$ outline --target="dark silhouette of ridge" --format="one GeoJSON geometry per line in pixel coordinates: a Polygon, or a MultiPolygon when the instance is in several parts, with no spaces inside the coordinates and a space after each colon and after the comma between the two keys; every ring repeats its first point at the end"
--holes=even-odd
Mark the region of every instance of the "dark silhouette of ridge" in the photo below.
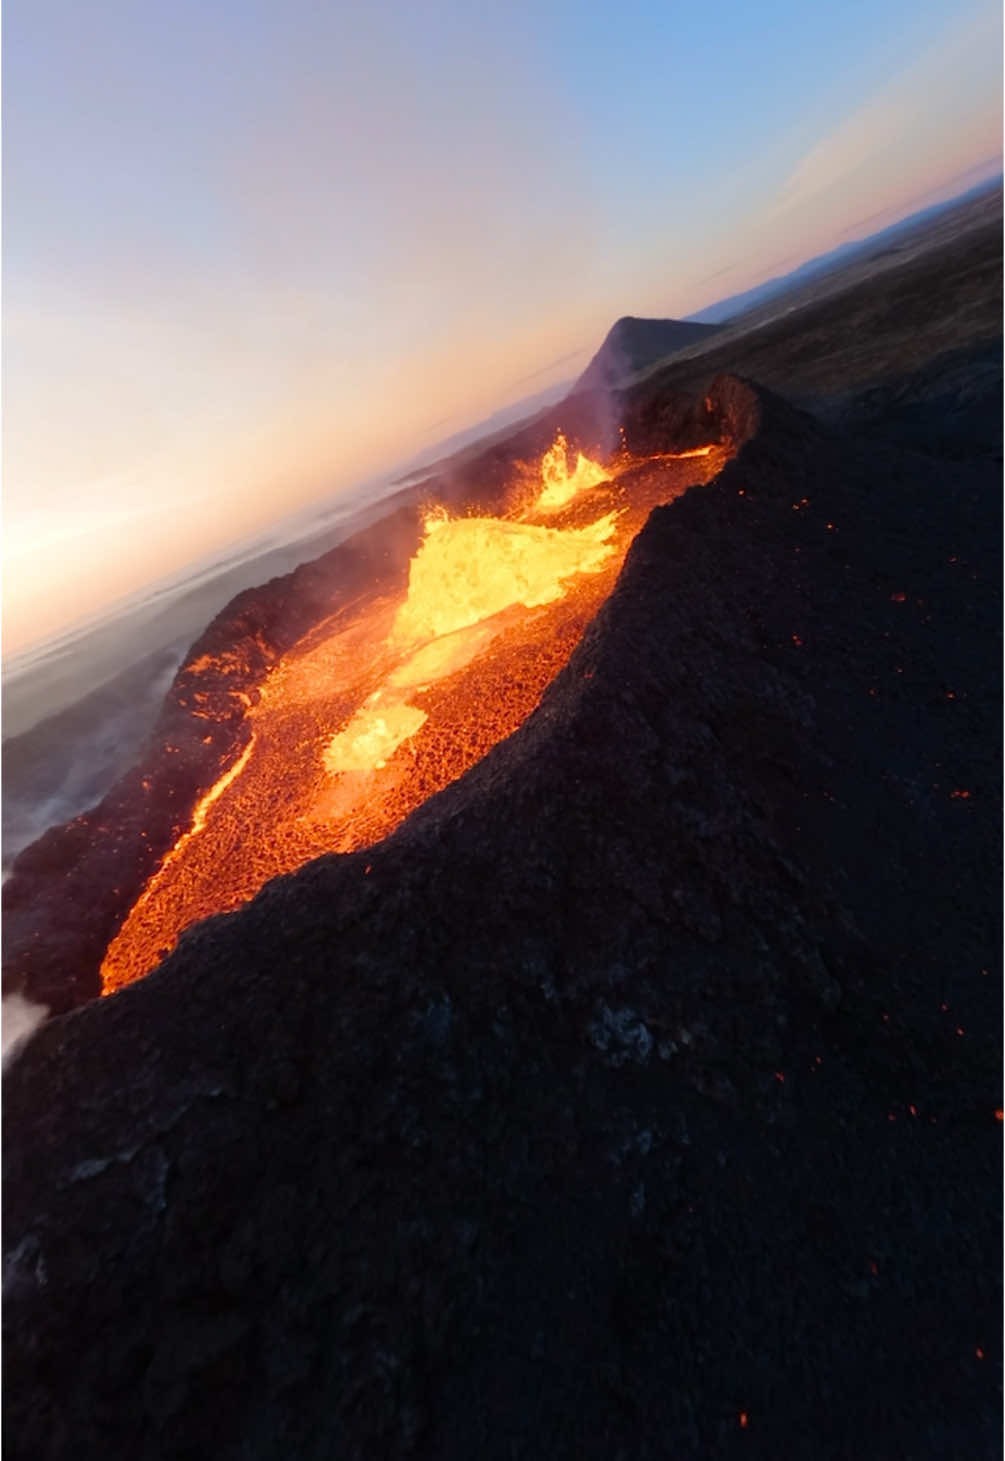
{"type": "Polygon", "coordinates": [[[666,319],[645,319],[624,315],[611,327],[600,348],[573,387],[569,394],[613,389],[623,384],[636,371],[650,366],[684,348],[701,342],[711,337],[718,327],[714,325],[666,319]]]}

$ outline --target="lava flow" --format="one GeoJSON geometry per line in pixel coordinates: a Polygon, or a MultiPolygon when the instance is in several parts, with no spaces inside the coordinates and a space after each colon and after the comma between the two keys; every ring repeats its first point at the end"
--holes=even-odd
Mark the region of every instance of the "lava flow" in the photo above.
{"type": "Polygon", "coordinates": [[[147,973],[172,948],[182,931],[199,919],[242,906],[270,879],[325,853],[359,851],[385,836],[427,799],[457,778],[527,719],[613,586],[630,543],[653,507],[718,474],[730,450],[717,444],[638,461],[624,454],[608,469],[580,454],[571,470],[562,435],[540,461],[537,492],[513,517],[450,516],[441,507],[428,512],[403,599],[377,598],[312,630],[271,672],[245,715],[251,736],[196,807],[191,825],[162,860],[107,950],[100,973],[106,995],[147,973]]]}

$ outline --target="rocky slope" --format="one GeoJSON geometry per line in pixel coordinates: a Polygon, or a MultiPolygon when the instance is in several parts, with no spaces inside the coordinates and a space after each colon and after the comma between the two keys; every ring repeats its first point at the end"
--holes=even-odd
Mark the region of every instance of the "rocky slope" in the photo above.
{"type": "MultiPolygon", "coordinates": [[[[5,1077],[6,1437],[10,1457],[606,1457],[967,1458],[993,1454],[999,1439],[999,1120],[998,680],[1000,464],[987,456],[946,459],[819,424],[769,394],[726,380],[716,396],[747,442],[717,481],[654,513],[632,548],[615,591],[533,717],[512,737],[370,852],[324,859],[267,887],[244,911],[203,924],[144,982],[46,1025],[5,1077]]],[[[633,430],[659,429],[660,394],[631,405],[633,430]]]]}
{"type": "MultiPolygon", "coordinates": [[[[812,289],[795,295],[792,309],[773,306],[721,328],[710,341],[684,348],[675,359],[640,372],[641,388],[658,395],[666,391],[690,392],[722,371],[739,372],[818,412],[828,413],[835,403],[846,405],[864,392],[898,392],[909,378],[944,361],[984,348],[996,362],[1000,382],[1002,322],[1002,202],[1000,193],[967,218],[968,226],[954,237],[934,228],[926,248],[916,244],[902,262],[879,269],[867,264],[827,278],[818,298],[812,289]]],[[[997,426],[997,443],[1000,450],[1001,391],[984,393],[984,427],[997,426]]],[[[973,390],[977,378],[965,371],[957,389],[973,390]]]]}

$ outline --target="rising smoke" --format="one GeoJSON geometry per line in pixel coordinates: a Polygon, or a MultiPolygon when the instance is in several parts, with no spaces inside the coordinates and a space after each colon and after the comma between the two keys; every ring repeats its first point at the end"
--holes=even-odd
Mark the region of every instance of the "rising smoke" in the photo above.
{"type": "Polygon", "coordinates": [[[8,1066],[43,1022],[48,1014],[48,1007],[31,1002],[18,993],[4,998],[2,1002],[2,1018],[0,1022],[0,1033],[2,1037],[2,1061],[4,1069],[8,1066]]]}

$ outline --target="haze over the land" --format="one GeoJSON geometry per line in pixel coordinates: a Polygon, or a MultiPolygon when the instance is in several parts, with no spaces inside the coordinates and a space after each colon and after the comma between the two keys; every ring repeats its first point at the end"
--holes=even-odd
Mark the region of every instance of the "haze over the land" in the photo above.
{"type": "Polygon", "coordinates": [[[4,406],[5,652],[11,653],[283,514],[391,466],[495,409],[579,373],[618,314],[682,317],[999,171],[1001,155],[1001,16],[997,3],[960,8],[944,0],[816,7],[777,0],[755,8],[732,0],[712,12],[649,3],[470,7],[451,0],[420,8],[389,2],[326,13],[306,4],[140,7],[113,0],[82,8],[61,0],[11,0],[5,15],[5,395],[4,406]]]}

